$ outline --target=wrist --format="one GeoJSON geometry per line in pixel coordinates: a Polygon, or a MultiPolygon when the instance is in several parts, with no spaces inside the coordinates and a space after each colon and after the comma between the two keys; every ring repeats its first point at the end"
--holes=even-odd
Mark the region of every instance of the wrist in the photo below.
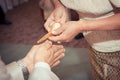
{"type": "Polygon", "coordinates": [[[79,25],[79,29],[77,29],[81,32],[89,31],[89,25],[88,21],[84,20],[79,20],[81,21],[77,21],[78,25],[79,25]]]}

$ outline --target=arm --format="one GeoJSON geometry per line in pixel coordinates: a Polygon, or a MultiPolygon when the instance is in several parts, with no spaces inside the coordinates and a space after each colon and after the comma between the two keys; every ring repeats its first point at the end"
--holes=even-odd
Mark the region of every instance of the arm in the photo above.
{"type": "MultiPolygon", "coordinates": [[[[107,18],[104,18],[104,19],[99,19],[99,20],[89,20],[89,21],[82,21],[83,27],[80,26],[81,28],[80,28],[80,33],[81,31],[94,31],[94,30],[115,30],[115,29],[120,29],[120,13],[116,14],[110,17],[107,18]],[[82,28],[82,29],[81,29],[82,28]]],[[[78,25],[80,25],[81,24],[81,21],[78,22],[78,25]]]]}
{"type": "Polygon", "coordinates": [[[99,30],[97,31],[102,30],[113,30],[120,29],[120,21],[119,23],[120,19],[120,13],[114,15],[113,16],[101,19],[95,20],[87,20],[73,21],[69,21],[62,25],[62,27],[61,27],[52,33],[55,35],[59,35],[57,36],[53,36],[49,38],[51,40],[57,42],[57,41],[66,42],[70,42],[78,33],[88,31],[92,31],[99,30]]]}

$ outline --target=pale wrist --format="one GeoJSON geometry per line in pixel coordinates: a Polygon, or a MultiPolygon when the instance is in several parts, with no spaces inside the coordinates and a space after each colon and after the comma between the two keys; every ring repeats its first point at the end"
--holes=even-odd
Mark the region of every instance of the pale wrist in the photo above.
{"type": "Polygon", "coordinates": [[[78,25],[79,25],[79,29],[77,29],[81,32],[89,31],[89,25],[88,27],[89,23],[85,20],[79,20],[81,21],[77,21],[78,25]]]}

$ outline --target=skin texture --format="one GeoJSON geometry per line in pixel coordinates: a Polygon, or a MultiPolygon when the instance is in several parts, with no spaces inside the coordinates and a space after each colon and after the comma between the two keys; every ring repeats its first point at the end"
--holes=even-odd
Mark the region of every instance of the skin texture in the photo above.
{"type": "MultiPolygon", "coordinates": [[[[67,9],[61,4],[61,6],[59,2],[58,6],[59,5],[52,13],[48,19],[45,24],[45,28],[49,31],[49,25],[47,25],[51,23],[51,20],[55,19],[54,20],[54,21],[58,20],[58,21],[63,23],[61,23],[61,27],[59,29],[55,30],[53,34],[55,35],[51,37],[48,38],[51,40],[56,42],[60,41],[61,42],[70,42],[78,33],[86,31],[90,31],[103,30],[114,30],[118,29],[116,30],[120,29],[120,13],[118,13],[112,16],[106,18],[95,20],[90,20],[74,21],[67,21],[67,17],[63,17],[65,16],[61,14],[67,14],[65,10],[63,9],[67,9]],[[57,13],[58,11],[63,11],[58,13],[57,13]],[[62,22],[63,20],[65,22],[62,22]]],[[[57,5],[57,3],[53,3],[56,5],[57,5]]],[[[58,1],[60,0],[56,0],[58,1]]]]}
{"type": "Polygon", "coordinates": [[[68,10],[63,6],[57,6],[53,12],[51,14],[44,25],[46,30],[49,32],[51,28],[51,24],[56,23],[60,23],[61,24],[65,23],[68,19],[69,14],[68,16],[68,10]]]}
{"type": "Polygon", "coordinates": [[[32,72],[33,69],[35,64],[38,62],[45,62],[49,64],[51,68],[56,66],[60,63],[60,59],[64,57],[65,50],[63,46],[61,45],[52,45],[52,42],[48,41],[46,41],[42,44],[33,46],[24,59],[23,58],[24,63],[28,64],[27,65],[27,69],[28,67],[29,72],[32,72]]]}

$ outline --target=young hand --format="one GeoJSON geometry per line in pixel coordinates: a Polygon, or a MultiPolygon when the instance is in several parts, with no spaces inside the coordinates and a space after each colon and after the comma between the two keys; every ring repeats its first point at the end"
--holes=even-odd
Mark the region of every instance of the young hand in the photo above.
{"type": "Polygon", "coordinates": [[[51,14],[47,20],[44,25],[46,30],[49,32],[51,28],[50,28],[53,23],[56,22],[60,23],[61,24],[65,23],[68,19],[68,11],[64,6],[60,6],[56,8],[55,9],[51,14]]]}
{"type": "MultiPolygon", "coordinates": [[[[80,29],[80,26],[82,26],[82,25],[79,25],[81,23],[77,21],[69,21],[65,23],[58,29],[53,32],[54,36],[51,37],[49,37],[49,39],[56,42],[60,41],[59,42],[70,42],[82,29],[80,29]]],[[[81,27],[82,28],[82,27],[81,27]]]]}

